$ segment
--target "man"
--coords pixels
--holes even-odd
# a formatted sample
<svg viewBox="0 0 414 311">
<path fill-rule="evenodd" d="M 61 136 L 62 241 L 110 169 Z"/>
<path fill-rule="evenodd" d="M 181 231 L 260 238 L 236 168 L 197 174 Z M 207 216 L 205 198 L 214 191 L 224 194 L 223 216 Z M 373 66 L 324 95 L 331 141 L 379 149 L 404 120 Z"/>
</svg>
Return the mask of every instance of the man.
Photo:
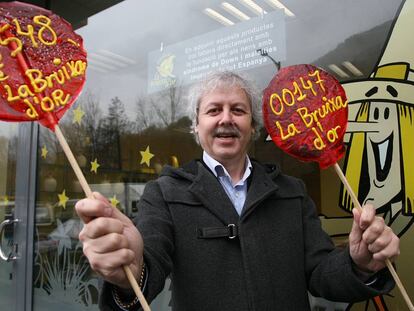
<svg viewBox="0 0 414 311">
<path fill-rule="evenodd" d="M 172 275 L 172 310 L 309 310 L 307 289 L 315 295 L 338 301 L 355 301 L 386 292 L 394 286 L 383 261 L 387 258 L 393 259 L 399 252 L 399 240 L 380 218 L 376 217 L 373 206 L 366 206 L 362 214 L 354 211 L 354 225 L 351 232 L 349 249 L 337 250 L 322 229 L 313 204 L 307 195 L 303 183 L 296 179 L 282 174 L 276 166 L 265 166 L 248 158 L 247 149 L 260 124 L 258 97 L 246 80 L 230 71 L 211 75 L 194 87 L 189 95 L 194 118 L 193 130 L 204 151 L 203 160 L 194 161 L 179 169 L 166 167 L 158 180 L 148 183 L 140 202 L 136 226 L 125 216 L 115 209 L 99 194 L 95 194 L 96 200 L 83 199 L 76 206 L 77 212 L 85 223 L 80 238 L 92 268 L 106 280 L 100 300 L 102 310 L 134 310 L 139 308 L 122 269 L 122 265 L 129 265 L 142 286 L 145 295 L 150 302 L 162 290 L 166 276 Z"/>
</svg>

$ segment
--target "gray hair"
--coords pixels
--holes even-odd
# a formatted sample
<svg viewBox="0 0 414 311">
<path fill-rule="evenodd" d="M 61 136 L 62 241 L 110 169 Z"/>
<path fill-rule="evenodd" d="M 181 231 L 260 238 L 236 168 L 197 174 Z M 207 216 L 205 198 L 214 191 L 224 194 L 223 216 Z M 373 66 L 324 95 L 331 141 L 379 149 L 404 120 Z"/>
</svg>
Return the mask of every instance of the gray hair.
<svg viewBox="0 0 414 311">
<path fill-rule="evenodd" d="M 237 87 L 244 90 L 249 100 L 252 114 L 252 124 L 254 131 L 253 140 L 259 136 L 259 131 L 262 125 L 261 96 L 258 90 L 252 81 L 241 75 L 230 71 L 223 71 L 221 72 L 216 72 L 209 74 L 191 87 L 188 93 L 188 108 L 189 116 L 192 121 L 191 129 L 198 144 L 199 142 L 198 137 L 195 132 L 195 128 L 198 123 L 198 111 L 202 98 L 207 94 L 219 88 L 228 88 Z"/>
</svg>

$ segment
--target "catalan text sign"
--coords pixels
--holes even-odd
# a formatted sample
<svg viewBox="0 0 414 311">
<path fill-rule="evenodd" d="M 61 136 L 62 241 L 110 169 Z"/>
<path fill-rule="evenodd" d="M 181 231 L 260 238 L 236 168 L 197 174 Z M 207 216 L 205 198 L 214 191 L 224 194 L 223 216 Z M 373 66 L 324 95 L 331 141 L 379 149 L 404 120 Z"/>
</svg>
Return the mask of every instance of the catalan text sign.
<svg viewBox="0 0 414 311">
<path fill-rule="evenodd" d="M 225 27 L 170 45 L 163 45 L 161 49 L 150 52 L 148 58 L 148 94 L 165 89 L 174 84 L 184 85 L 196 82 L 211 72 L 220 70 L 243 71 L 263 66 L 269 63 L 269 59 L 260 55 L 257 50 L 262 49 L 275 59 L 282 62 L 286 57 L 285 15 L 282 10 L 277 10 L 249 20 L 237 23 L 229 27 Z"/>
</svg>

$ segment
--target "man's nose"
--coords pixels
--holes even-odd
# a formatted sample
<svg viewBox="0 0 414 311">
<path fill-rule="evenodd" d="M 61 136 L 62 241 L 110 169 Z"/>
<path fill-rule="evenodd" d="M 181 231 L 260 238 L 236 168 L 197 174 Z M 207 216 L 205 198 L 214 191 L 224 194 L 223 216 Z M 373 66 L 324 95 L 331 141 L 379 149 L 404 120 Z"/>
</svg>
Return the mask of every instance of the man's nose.
<svg viewBox="0 0 414 311">
<path fill-rule="evenodd" d="M 220 124 L 233 124 L 233 116 L 230 109 L 224 109 L 222 113 L 222 116 L 220 120 Z"/>
</svg>

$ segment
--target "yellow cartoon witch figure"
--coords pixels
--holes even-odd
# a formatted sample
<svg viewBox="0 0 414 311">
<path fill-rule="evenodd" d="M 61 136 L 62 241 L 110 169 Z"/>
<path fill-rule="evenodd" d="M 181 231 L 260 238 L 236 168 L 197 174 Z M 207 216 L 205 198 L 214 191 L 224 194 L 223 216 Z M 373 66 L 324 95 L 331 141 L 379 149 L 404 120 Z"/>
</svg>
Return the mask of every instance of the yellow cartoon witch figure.
<svg viewBox="0 0 414 311">
<path fill-rule="evenodd" d="M 398 215 L 412 216 L 414 212 L 414 40 L 408 40 L 414 26 L 414 1 L 406 1 L 403 6 L 398 18 L 395 23 L 383 53 L 370 79 L 344 83 L 349 105 L 349 120 L 347 133 L 350 133 L 349 144 L 345 160 L 344 170 L 347 178 L 357 195 L 361 203 L 371 203 L 377 207 L 378 212 L 385 212 L 389 222 L 393 222 Z M 352 209 L 353 205 L 346 190 L 342 189 L 341 194 L 340 206 L 347 210 Z M 407 225 L 411 224 L 412 217 L 408 217 Z M 405 225 L 402 229 L 407 230 Z"/>
<path fill-rule="evenodd" d="M 367 79 L 343 83 L 349 102 L 348 145 L 344 166 L 345 175 L 362 204 L 372 203 L 383 216 L 386 221 L 400 237 L 407 231 L 413 222 L 414 206 L 414 41 L 412 35 L 414 27 L 414 0 L 407 0 L 402 6 L 393 26 L 382 54 L 371 76 Z M 354 207 L 349 195 L 342 185 L 339 204 L 342 208 L 349 211 Z M 382 297 L 378 297 L 374 300 L 375 310 L 388 310 Z M 367 303 L 365 310 L 369 308 Z"/>
</svg>

